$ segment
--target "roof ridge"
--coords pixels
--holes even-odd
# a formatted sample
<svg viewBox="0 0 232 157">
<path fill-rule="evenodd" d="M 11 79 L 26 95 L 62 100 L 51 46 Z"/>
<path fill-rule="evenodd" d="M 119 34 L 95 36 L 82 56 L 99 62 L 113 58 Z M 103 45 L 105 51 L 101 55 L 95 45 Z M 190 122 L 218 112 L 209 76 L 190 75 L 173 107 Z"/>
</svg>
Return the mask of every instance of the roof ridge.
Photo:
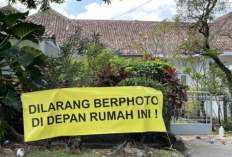
<svg viewBox="0 0 232 157">
<path fill-rule="evenodd" d="M 214 23 L 222 19 L 227 17 L 228 16 L 232 16 L 232 12 L 229 12 L 215 19 L 213 22 Z"/>
<path fill-rule="evenodd" d="M 0 10 L 5 8 L 9 8 L 14 10 L 16 12 L 21 13 L 21 11 L 17 9 L 8 3 L 9 4 L 4 5 L 3 3 L 3 6 L 0 6 Z"/>
<path fill-rule="evenodd" d="M 58 16 L 60 16 L 60 17 L 65 19 L 69 21 L 70 21 L 72 20 L 63 15 L 51 8 L 48 10 L 49 13 L 52 12 Z M 28 16 L 31 17 L 35 16 L 42 13 L 38 11 L 37 13 L 30 15 Z"/>
<path fill-rule="evenodd" d="M 56 15 L 61 16 L 61 17 L 66 19 L 66 20 L 70 21 L 71 20 L 67 17 L 63 15 L 55 10 L 51 8 L 49 11 L 53 11 Z"/>
<path fill-rule="evenodd" d="M 114 20 L 100 19 L 69 19 L 72 21 L 104 21 L 111 22 L 109 21 L 118 22 L 140 22 L 145 23 L 143 22 L 155 23 L 159 23 L 163 21 L 146 21 L 132 20 Z"/>
</svg>

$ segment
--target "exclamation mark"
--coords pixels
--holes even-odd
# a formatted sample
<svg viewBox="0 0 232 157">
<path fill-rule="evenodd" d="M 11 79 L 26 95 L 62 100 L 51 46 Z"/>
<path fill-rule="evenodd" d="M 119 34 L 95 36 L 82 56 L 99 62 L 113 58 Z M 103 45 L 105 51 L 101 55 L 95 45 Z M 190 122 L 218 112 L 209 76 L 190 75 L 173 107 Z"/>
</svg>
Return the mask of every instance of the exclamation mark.
<svg viewBox="0 0 232 157">
<path fill-rule="evenodd" d="M 155 114 L 157 119 L 158 118 L 157 115 L 157 109 L 155 109 Z"/>
</svg>

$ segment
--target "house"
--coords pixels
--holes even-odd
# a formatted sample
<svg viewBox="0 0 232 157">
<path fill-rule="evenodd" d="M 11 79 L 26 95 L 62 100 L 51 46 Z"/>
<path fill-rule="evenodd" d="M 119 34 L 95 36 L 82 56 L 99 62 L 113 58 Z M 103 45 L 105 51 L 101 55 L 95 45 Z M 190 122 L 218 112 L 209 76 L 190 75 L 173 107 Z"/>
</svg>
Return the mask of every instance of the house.
<svg viewBox="0 0 232 157">
<path fill-rule="evenodd" d="M 141 21 L 99 20 L 86 20 L 70 19 L 64 16 L 52 9 L 49 9 L 49 14 L 37 13 L 28 17 L 27 20 L 37 24 L 43 25 L 46 29 L 46 33 L 42 39 L 40 39 L 39 45 L 33 45 L 42 50 L 47 56 L 57 56 L 59 52 L 59 47 L 64 46 L 70 36 L 74 34 L 76 26 L 81 26 L 83 30 L 84 35 L 88 36 L 94 32 L 100 32 L 102 42 L 110 49 L 115 53 L 122 57 L 127 58 L 135 58 L 140 57 L 143 55 L 141 50 L 135 49 L 130 38 L 137 39 L 140 32 L 144 32 L 146 33 L 150 32 L 151 28 L 160 24 L 160 22 L 148 21 Z M 231 13 L 229 13 L 217 19 L 211 26 L 211 31 L 215 32 L 215 36 L 211 40 L 211 46 L 223 52 L 223 54 L 219 56 L 221 60 L 227 62 L 225 63 L 228 67 L 232 67 L 232 39 L 226 34 L 232 30 L 231 24 L 232 20 L 230 19 Z M 149 40 L 148 43 L 154 46 L 155 54 L 153 55 L 161 57 L 167 56 L 171 59 L 175 52 L 175 48 L 179 43 L 185 39 L 185 32 L 182 30 L 176 30 L 172 29 L 166 32 L 158 32 L 162 35 Z M 191 79 L 188 75 L 180 74 L 179 77 L 182 83 L 187 83 L 185 84 L 191 85 Z M 201 68 L 198 63 L 195 63 L 195 67 L 199 69 Z M 186 66 L 180 62 L 180 69 Z M 21 43 L 24 44 L 32 44 L 30 43 Z M 220 27 L 220 30 L 216 29 Z M 197 54 L 195 57 L 198 58 Z M 157 41 L 158 39 L 161 43 Z"/>
<path fill-rule="evenodd" d="M 57 56 L 61 47 L 67 42 L 69 37 L 75 33 L 75 27 L 80 26 L 82 27 L 84 36 L 88 36 L 94 32 L 99 32 L 101 36 L 101 39 L 105 46 L 110 49 L 115 53 L 122 57 L 127 58 L 133 58 L 142 57 L 143 53 L 141 50 L 135 48 L 132 43 L 131 39 L 138 39 L 138 34 L 141 32 L 149 33 L 151 29 L 160 24 L 160 22 L 148 21 L 133 21 L 111 20 L 88 20 L 70 19 L 66 17 L 51 8 L 46 14 L 39 12 L 28 17 L 27 20 L 37 24 L 40 24 L 46 27 L 46 32 L 44 36 L 40 41 L 37 47 L 44 52 L 47 56 Z M 220 17 L 212 24 L 211 28 L 211 32 L 216 32 L 210 43 L 211 47 L 216 48 L 223 53 L 219 58 L 224 62 L 225 60 L 225 65 L 232 69 L 232 38 L 226 33 L 231 32 L 231 28 L 232 20 L 230 17 L 232 13 L 229 13 Z M 149 39 L 148 44 L 150 44 L 155 52 L 153 55 L 160 57 L 167 56 L 172 59 L 175 53 L 175 48 L 179 43 L 185 39 L 185 32 L 182 30 L 171 29 L 166 32 L 162 32 L 156 29 L 157 32 L 162 35 L 158 37 L 155 37 L 156 33 L 153 39 Z M 187 83 L 185 84 L 191 85 L 191 79 L 189 75 L 180 74 L 179 77 L 182 83 Z M 181 70 L 185 65 L 180 62 L 178 68 Z M 14 8 L 8 5 L 5 9 L 15 10 Z M 197 62 L 195 65 L 196 69 L 200 66 Z M 217 28 L 220 28 L 219 33 L 217 32 Z M 26 42 L 21 44 L 27 44 Z M 222 23 L 224 25 L 221 27 Z"/>
<path fill-rule="evenodd" d="M 29 16 L 27 20 L 31 21 L 31 22 L 44 25 L 46 29 L 51 31 L 50 34 L 55 34 L 58 45 L 62 47 L 67 40 L 69 36 L 73 34 L 76 26 L 81 26 L 85 34 L 91 34 L 95 31 L 100 33 L 101 39 L 106 46 L 108 48 L 120 56 L 126 58 L 136 58 L 142 56 L 142 52 L 134 47 L 130 38 L 137 39 L 140 32 L 150 32 L 151 28 L 155 26 L 161 22 L 147 21 L 133 21 L 111 20 L 88 20 L 70 19 L 62 15 L 56 11 L 50 8 L 49 14 L 37 13 L 33 15 Z M 215 48 L 224 53 L 219 57 L 223 62 L 226 61 L 226 65 L 232 69 L 232 37 L 223 35 L 223 31 L 225 34 L 225 30 L 231 32 L 232 27 L 231 26 L 232 20 L 230 19 L 225 22 L 225 19 L 229 19 L 227 17 L 232 15 L 229 13 L 217 19 L 212 25 L 211 31 L 215 31 L 222 23 L 225 23 L 218 34 L 212 39 L 210 45 Z M 159 39 L 169 44 L 161 45 L 157 44 L 154 48 L 156 52 L 156 56 L 162 57 L 167 51 L 171 50 L 175 51 L 175 46 L 181 41 L 185 39 L 184 31 L 180 30 L 171 30 L 162 35 L 163 36 Z M 179 77 L 183 83 L 191 85 L 191 78 L 187 75 L 181 74 Z M 153 46 L 156 39 L 150 39 Z M 180 65 L 179 68 L 183 67 L 184 65 Z M 170 59 L 172 59 L 172 55 L 170 55 Z M 197 62 L 195 66 L 199 66 Z"/>
</svg>

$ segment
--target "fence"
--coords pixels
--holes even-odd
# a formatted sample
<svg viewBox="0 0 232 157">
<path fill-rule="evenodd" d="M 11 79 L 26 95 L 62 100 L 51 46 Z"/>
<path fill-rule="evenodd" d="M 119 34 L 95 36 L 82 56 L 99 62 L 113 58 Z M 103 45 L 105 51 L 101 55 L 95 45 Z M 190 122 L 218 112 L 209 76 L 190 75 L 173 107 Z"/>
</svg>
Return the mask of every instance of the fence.
<svg viewBox="0 0 232 157">
<path fill-rule="evenodd" d="M 199 91 L 194 91 L 192 92 L 188 92 L 188 101 L 183 105 L 181 109 L 176 109 L 172 117 L 172 122 L 170 127 L 170 131 L 175 134 L 212 134 L 212 96 L 209 92 Z"/>
<path fill-rule="evenodd" d="M 221 124 L 222 121 L 227 121 L 228 118 L 231 117 L 231 100 L 230 100 L 228 95 L 223 95 L 219 96 L 213 96 L 212 99 L 212 116 L 213 120 L 217 123 Z"/>
</svg>

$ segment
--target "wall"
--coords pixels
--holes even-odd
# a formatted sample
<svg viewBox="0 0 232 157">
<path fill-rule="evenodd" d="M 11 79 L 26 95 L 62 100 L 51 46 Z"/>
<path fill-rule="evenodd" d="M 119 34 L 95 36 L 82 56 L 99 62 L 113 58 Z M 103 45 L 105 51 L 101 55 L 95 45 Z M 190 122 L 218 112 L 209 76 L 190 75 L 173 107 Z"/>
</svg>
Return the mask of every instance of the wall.
<svg viewBox="0 0 232 157">
<path fill-rule="evenodd" d="M 57 47 L 53 41 L 54 40 L 47 39 L 43 39 L 45 40 L 39 41 L 39 44 L 34 43 L 28 40 L 22 41 L 19 45 L 18 44 L 19 48 L 25 47 L 23 46 L 28 46 L 41 50 L 46 56 L 51 57 L 57 57 L 59 52 L 59 47 Z M 13 45 L 17 43 L 17 40 L 15 39 L 10 39 L 11 44 Z"/>
</svg>

